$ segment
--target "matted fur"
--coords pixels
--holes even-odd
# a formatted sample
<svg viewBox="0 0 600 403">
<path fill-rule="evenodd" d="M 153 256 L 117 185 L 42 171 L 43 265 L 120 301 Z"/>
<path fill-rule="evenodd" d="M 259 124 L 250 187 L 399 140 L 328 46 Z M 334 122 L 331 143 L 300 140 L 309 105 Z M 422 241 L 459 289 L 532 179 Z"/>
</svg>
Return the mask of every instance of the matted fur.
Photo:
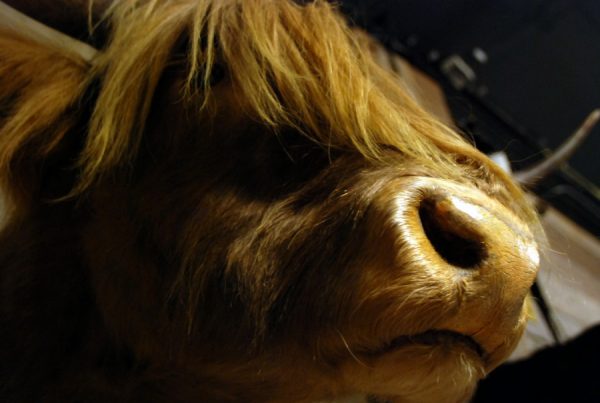
<svg viewBox="0 0 600 403">
<path fill-rule="evenodd" d="M 407 401 L 457 401 L 470 395 L 478 378 L 508 354 L 523 326 L 521 313 L 500 343 L 498 359 L 477 365 L 468 352 L 449 350 L 444 345 L 414 347 L 399 362 L 397 356 L 380 359 L 369 355 L 396 337 L 432 329 L 459 310 L 456 301 L 478 292 L 461 283 L 459 296 L 454 277 L 429 278 L 408 240 L 389 240 L 394 232 L 391 202 L 415 176 L 432 177 L 475 189 L 509 210 L 516 229 L 538 224 L 520 189 L 496 165 L 457 135 L 421 110 L 389 73 L 378 67 L 331 4 L 319 0 L 302 6 L 291 1 L 187 0 L 116 1 L 103 18 L 112 33 L 109 41 L 90 64 L 66 49 L 48 47 L 14 34 L 0 34 L 0 180 L 11 207 L 10 220 L 0 239 L 3 288 L 10 290 L 7 303 L 0 323 L 9 330 L 0 341 L 17 347 L 1 354 L 3 362 L 19 359 L 23 364 L 0 374 L 7 382 L 3 395 L 13 399 L 187 401 L 308 401 L 339 398 L 357 393 L 398 394 Z M 64 328 L 50 322 L 53 314 L 66 318 Z M 400 259 L 401 273 L 390 273 L 394 259 Z M 503 295 L 501 277 L 490 297 Z M 519 289 L 528 287 L 530 275 L 519 278 Z M 41 309 L 36 296 L 40 295 L 52 301 Z M 46 354 L 52 344 L 58 352 Z"/>
</svg>

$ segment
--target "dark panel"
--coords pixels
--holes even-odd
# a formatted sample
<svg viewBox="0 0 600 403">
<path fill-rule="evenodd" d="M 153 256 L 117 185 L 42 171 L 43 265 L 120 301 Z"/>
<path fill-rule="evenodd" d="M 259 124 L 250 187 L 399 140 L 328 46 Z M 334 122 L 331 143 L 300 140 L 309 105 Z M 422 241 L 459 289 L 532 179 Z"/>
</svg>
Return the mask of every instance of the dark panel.
<svg viewBox="0 0 600 403">
<path fill-rule="evenodd" d="M 377 36 L 392 50 L 398 52 L 439 81 L 445 89 L 458 126 L 476 139 L 478 145 L 485 151 L 505 150 L 518 170 L 542 158 L 544 149 L 555 148 L 577 127 L 591 110 L 600 107 L 600 2 L 593 0 L 539 0 L 519 1 L 497 0 L 490 2 L 471 0 L 456 1 L 433 0 L 426 2 L 416 0 L 392 1 L 347 0 L 343 2 L 343 8 L 355 22 Z M 596 235 L 600 235 L 600 127 L 596 127 L 584 146 L 572 159 L 569 166 L 541 183 L 539 194 Z M 475 79 L 463 88 L 454 87 L 441 67 L 451 55 L 458 55 L 474 71 Z M 475 57 L 475 48 L 482 50 L 485 58 Z"/>
</svg>

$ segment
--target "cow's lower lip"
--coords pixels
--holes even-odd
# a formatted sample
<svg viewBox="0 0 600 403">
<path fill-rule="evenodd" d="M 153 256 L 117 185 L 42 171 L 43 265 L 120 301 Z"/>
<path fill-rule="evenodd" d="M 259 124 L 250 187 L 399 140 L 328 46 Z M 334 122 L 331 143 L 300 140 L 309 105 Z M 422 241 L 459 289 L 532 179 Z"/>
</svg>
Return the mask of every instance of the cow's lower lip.
<svg viewBox="0 0 600 403">
<path fill-rule="evenodd" d="M 486 354 L 485 350 L 472 337 L 449 330 L 430 330 L 425 332 L 413 335 L 409 335 L 401 336 L 388 343 L 381 349 L 374 353 L 377 355 L 383 355 L 400 349 L 404 347 L 417 345 L 434 346 L 442 346 L 447 345 L 451 347 L 458 345 L 463 346 L 472 351 L 483 360 Z"/>
</svg>

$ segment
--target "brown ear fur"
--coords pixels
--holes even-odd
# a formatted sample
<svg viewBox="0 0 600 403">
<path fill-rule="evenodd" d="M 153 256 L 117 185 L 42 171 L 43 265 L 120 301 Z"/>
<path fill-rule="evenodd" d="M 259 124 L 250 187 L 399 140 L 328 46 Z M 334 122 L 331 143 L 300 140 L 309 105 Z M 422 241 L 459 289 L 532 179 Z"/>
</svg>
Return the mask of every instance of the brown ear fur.
<svg viewBox="0 0 600 403">
<path fill-rule="evenodd" d="M 48 170 L 65 169 L 69 165 L 67 161 L 59 161 L 66 157 L 70 143 L 78 140 L 65 141 L 76 125 L 80 108 L 79 102 L 84 89 L 84 82 L 89 66 L 82 58 L 63 49 L 53 48 L 19 36 L 12 33 L 0 33 L 0 184 L 9 202 L 9 207 L 25 210 L 34 200 L 64 196 L 59 194 L 57 189 L 49 189 L 59 185 L 43 182 Z"/>
</svg>

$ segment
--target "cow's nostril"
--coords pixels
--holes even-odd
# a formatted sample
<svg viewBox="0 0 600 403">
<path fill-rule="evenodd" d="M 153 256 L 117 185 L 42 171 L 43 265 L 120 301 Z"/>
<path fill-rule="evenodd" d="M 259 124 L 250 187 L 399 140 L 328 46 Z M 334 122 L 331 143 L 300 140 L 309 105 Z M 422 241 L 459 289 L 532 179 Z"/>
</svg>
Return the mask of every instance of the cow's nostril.
<svg viewBox="0 0 600 403">
<path fill-rule="evenodd" d="M 483 237 L 473 227 L 473 223 L 469 221 L 469 217 L 456 211 L 452 202 L 447 199 L 439 199 L 434 196 L 421 201 L 418 212 L 425 235 L 439 256 L 452 265 L 463 268 L 475 268 L 486 258 L 486 249 Z"/>
</svg>

